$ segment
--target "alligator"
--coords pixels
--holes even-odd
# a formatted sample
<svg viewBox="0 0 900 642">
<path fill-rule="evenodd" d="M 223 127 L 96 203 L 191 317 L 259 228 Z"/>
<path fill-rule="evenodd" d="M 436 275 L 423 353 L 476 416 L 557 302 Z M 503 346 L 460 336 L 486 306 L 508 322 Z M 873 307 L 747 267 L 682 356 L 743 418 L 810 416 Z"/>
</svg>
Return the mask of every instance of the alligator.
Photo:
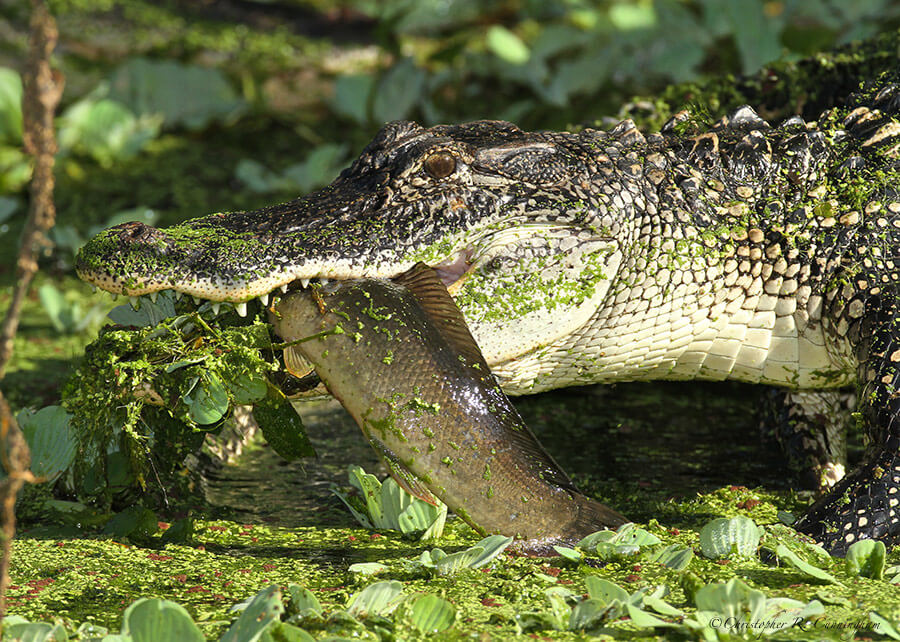
<svg viewBox="0 0 900 642">
<path fill-rule="evenodd" d="M 900 88 L 896 74 L 867 85 L 812 123 L 795 116 L 773 126 L 746 105 L 707 125 L 681 111 L 656 133 L 645 135 L 628 119 L 607 131 L 527 132 L 506 121 L 483 121 L 427 127 L 408 121 L 388 123 L 330 186 L 307 196 L 256 211 L 209 215 L 161 230 L 135 221 L 110 228 L 87 243 L 75 260 L 79 276 L 104 290 L 136 296 L 167 290 L 234 305 L 241 315 L 254 297 L 269 305 L 270 294 L 330 279 L 390 279 L 421 262 L 435 269 L 459 308 L 503 391 L 518 396 L 571 385 L 664 379 L 734 380 L 778 386 L 799 404 L 793 427 L 780 431 L 786 443 L 818 468 L 826 491 L 795 526 L 838 556 L 857 540 L 871 538 L 891 543 L 900 533 L 897 505 L 900 500 L 900 314 L 898 310 L 900 226 Z M 857 419 L 870 438 L 862 464 L 844 477 L 833 428 L 817 433 L 820 410 L 839 389 L 855 385 L 858 393 Z"/>
</svg>

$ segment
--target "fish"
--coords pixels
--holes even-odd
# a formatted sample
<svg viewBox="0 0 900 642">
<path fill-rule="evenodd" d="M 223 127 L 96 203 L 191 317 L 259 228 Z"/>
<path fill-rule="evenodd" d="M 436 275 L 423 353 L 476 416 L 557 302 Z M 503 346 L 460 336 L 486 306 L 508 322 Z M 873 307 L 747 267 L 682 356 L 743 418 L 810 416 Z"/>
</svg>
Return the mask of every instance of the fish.
<svg viewBox="0 0 900 642">
<path fill-rule="evenodd" d="M 554 555 L 554 545 L 570 546 L 594 531 L 616 528 L 629 520 L 612 509 L 582 494 L 542 446 L 497 383 L 453 299 L 435 271 L 422 263 L 394 279 L 361 279 L 330 282 L 322 286 L 290 291 L 268 309 L 276 333 L 286 342 L 285 362 L 310 363 L 331 394 L 343 404 L 404 490 L 434 504 L 438 499 L 482 536 L 497 534 L 515 537 L 515 548 L 523 554 Z"/>
</svg>

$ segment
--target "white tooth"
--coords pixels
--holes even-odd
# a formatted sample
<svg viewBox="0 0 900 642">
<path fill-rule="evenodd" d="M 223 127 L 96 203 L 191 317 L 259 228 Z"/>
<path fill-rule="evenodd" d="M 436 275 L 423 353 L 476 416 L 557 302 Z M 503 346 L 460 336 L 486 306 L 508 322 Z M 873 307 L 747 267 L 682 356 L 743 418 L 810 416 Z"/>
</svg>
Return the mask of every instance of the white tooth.
<svg viewBox="0 0 900 642">
<path fill-rule="evenodd" d="M 304 289 L 305 288 L 309 285 L 310 279 L 306 278 L 302 278 L 300 279 L 301 283 L 301 285 Z"/>
<path fill-rule="evenodd" d="M 234 304 L 235 309 L 239 316 L 244 317 L 247 315 L 247 304 L 248 303 L 244 302 Z"/>
<path fill-rule="evenodd" d="M 184 295 L 184 293 L 180 291 L 176 291 L 175 294 L 175 299 L 177 300 L 181 300 Z"/>
<path fill-rule="evenodd" d="M 195 305 L 200 305 L 202 300 L 199 297 L 193 296 L 192 295 L 192 299 Z"/>
<path fill-rule="evenodd" d="M 211 307 L 213 311 L 214 315 L 218 316 L 221 306 L 221 302 L 212 302 Z"/>
<path fill-rule="evenodd" d="M 117 300 L 119 296 L 119 294 L 115 293 L 111 293 L 111 295 L 110 295 L 113 301 Z"/>
<path fill-rule="evenodd" d="M 153 303 L 156 303 L 158 298 L 158 292 L 155 291 L 149 294 L 150 298 Z"/>
<path fill-rule="evenodd" d="M 98 289 L 96 285 L 91 284 L 90 286 L 91 288 L 92 293 L 96 293 Z"/>
<path fill-rule="evenodd" d="M 320 281 L 321 285 L 327 285 L 330 281 L 330 279 L 325 278 L 321 278 Z"/>
<path fill-rule="evenodd" d="M 282 293 L 286 293 L 288 289 L 288 284 L 284 284 L 280 286 L 280 289 Z"/>
<path fill-rule="evenodd" d="M 263 306 L 268 306 L 269 300 L 269 294 L 267 293 L 258 297 L 261 302 Z"/>
<path fill-rule="evenodd" d="M 140 307 L 140 301 L 139 297 L 135 296 L 130 296 L 129 299 L 131 305 L 133 309 L 138 310 Z"/>
</svg>

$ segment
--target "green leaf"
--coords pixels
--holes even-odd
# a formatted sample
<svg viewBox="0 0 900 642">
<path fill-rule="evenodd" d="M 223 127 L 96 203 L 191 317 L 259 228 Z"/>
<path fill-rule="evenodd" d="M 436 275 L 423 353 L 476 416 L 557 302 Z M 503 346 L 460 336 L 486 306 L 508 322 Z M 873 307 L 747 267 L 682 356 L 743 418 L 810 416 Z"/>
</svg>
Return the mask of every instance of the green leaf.
<svg viewBox="0 0 900 642">
<path fill-rule="evenodd" d="M 594 628 L 603 622 L 614 619 L 619 616 L 621 610 L 620 605 L 615 603 L 609 604 L 595 598 L 589 598 L 580 602 L 572 609 L 568 626 L 569 631 L 590 629 Z"/>
<path fill-rule="evenodd" d="M 751 557 L 755 555 L 760 540 L 760 529 L 750 518 L 739 516 L 730 519 L 724 518 L 715 519 L 704 526 L 700 533 L 701 552 L 706 558 L 713 559 L 734 556 Z"/>
<path fill-rule="evenodd" d="M 677 627 L 678 624 L 667 621 L 660 618 L 639 608 L 631 603 L 627 603 L 625 607 L 632 624 L 640 628 L 671 627 Z"/>
<path fill-rule="evenodd" d="M 599 577 L 595 575 L 588 575 L 585 579 L 587 590 L 590 598 L 598 600 L 604 604 L 610 604 L 617 601 L 625 605 L 629 600 L 629 594 L 623 589 L 616 584 L 608 580 Z"/>
<path fill-rule="evenodd" d="M 129 159 L 142 150 L 147 143 L 158 135 L 162 117 L 146 117 L 138 118 L 122 104 L 113 100 L 88 97 L 72 105 L 64 112 L 59 121 L 59 143 L 62 153 L 73 151 L 88 154 L 105 167 L 111 166 L 115 161 Z"/>
<path fill-rule="evenodd" d="M 188 416 L 198 424 L 203 425 L 213 424 L 223 418 L 229 407 L 229 400 L 227 391 L 220 377 L 214 371 L 209 371 L 204 374 L 193 388 L 181 398 L 188 407 Z"/>
<path fill-rule="evenodd" d="M 369 562 L 365 563 L 356 563 L 349 566 L 347 571 L 360 575 L 375 575 L 384 572 L 389 568 L 385 565 L 377 562 Z"/>
<path fill-rule="evenodd" d="M 256 642 L 260 640 L 264 632 L 279 620 L 284 610 L 281 601 L 281 593 L 277 585 L 271 585 L 258 592 L 249 602 L 243 610 L 241 614 L 220 640 L 220 642 Z"/>
<path fill-rule="evenodd" d="M 833 583 L 838 583 L 837 579 L 829 573 L 810 564 L 802 559 L 784 545 L 780 543 L 776 550 L 776 554 L 780 559 L 803 573 L 820 580 Z"/>
<path fill-rule="evenodd" d="M 4 618 L 3 637 L 4 642 L 8 640 L 11 642 L 68 642 L 68 636 L 64 628 L 61 624 L 37 623 L 24 622 L 7 625 L 5 621 L 9 618 Z"/>
<path fill-rule="evenodd" d="M 556 552 L 561 556 L 573 562 L 580 563 L 584 556 L 577 550 L 566 547 L 558 546 L 554 545 L 553 547 Z"/>
<path fill-rule="evenodd" d="M 378 82 L 378 87 L 374 94 L 373 107 L 373 121 L 378 123 L 406 118 L 421 98 L 425 87 L 426 75 L 424 71 L 418 68 L 410 58 L 403 58 L 387 71 Z"/>
<path fill-rule="evenodd" d="M 142 598 L 131 604 L 125 611 L 123 617 L 122 634 L 131 638 L 135 642 L 159 642 L 163 640 L 179 640 L 179 642 L 203 642 L 205 638 L 188 613 L 183 607 L 173 602 L 156 598 Z"/>
<path fill-rule="evenodd" d="M 652 4 L 642 3 L 638 4 L 615 4 L 610 7 L 608 16 L 611 22 L 619 31 L 628 31 L 640 29 L 648 29 L 654 27 L 657 22 L 657 17 Z"/>
<path fill-rule="evenodd" d="M 315 457 L 315 451 L 307 435 L 301 419 L 285 396 L 273 386 L 269 386 L 268 397 L 254 405 L 253 414 L 265 439 L 277 454 L 289 461 L 304 457 Z"/>
<path fill-rule="evenodd" d="M 23 126 L 22 100 L 23 88 L 20 76 L 15 70 L 0 66 L 0 144 L 18 145 L 22 142 Z"/>
<path fill-rule="evenodd" d="M 139 116 L 161 117 L 163 125 L 167 127 L 182 126 L 195 130 L 204 128 L 213 121 L 232 119 L 244 111 L 247 105 L 239 98 L 222 72 L 216 68 L 187 65 L 171 60 L 152 60 L 144 58 L 129 58 L 113 74 L 111 80 L 110 97 L 119 101 Z"/>
<path fill-rule="evenodd" d="M 169 528 L 162 532 L 161 541 L 165 543 L 181 544 L 182 545 L 190 543 L 193 539 L 194 525 L 194 517 L 188 516 L 177 520 L 170 524 Z"/>
<path fill-rule="evenodd" d="M 130 304 L 126 304 L 115 307 L 107 315 L 114 323 L 125 326 L 144 327 L 156 326 L 165 320 L 176 316 L 174 295 L 167 291 L 159 293 L 155 302 L 148 296 L 140 297 L 137 310 Z"/>
<path fill-rule="evenodd" d="M 18 209 L 20 205 L 20 203 L 18 199 L 10 197 L 0 196 L 0 223 L 2 223 L 12 216 Z"/>
<path fill-rule="evenodd" d="M 494 55 L 511 64 L 518 65 L 526 64 L 530 57 L 530 52 L 526 44 L 514 33 L 508 29 L 500 25 L 493 25 L 488 30 L 486 37 L 486 43 L 487 47 Z"/>
<path fill-rule="evenodd" d="M 353 617 L 364 618 L 374 615 L 387 615 L 393 611 L 403 598 L 403 585 L 397 581 L 386 581 L 373 584 L 353 595 L 346 611 Z"/>
<path fill-rule="evenodd" d="M 121 511 L 112 517 L 104 527 L 102 533 L 117 538 L 127 537 L 140 540 L 148 538 L 156 533 L 158 529 L 158 519 L 154 512 L 140 505 L 133 505 Z"/>
<path fill-rule="evenodd" d="M 897 626 L 897 623 L 889 620 L 874 610 L 869 613 L 869 619 L 873 625 L 873 629 L 878 633 L 886 636 L 894 640 L 900 640 L 900 630 Z"/>
<path fill-rule="evenodd" d="M 357 74 L 355 75 L 341 75 L 336 79 L 334 89 L 335 93 L 332 102 L 332 106 L 337 113 L 350 119 L 359 124 L 369 123 L 368 108 L 374 85 L 374 80 L 372 76 L 367 74 Z"/>
<path fill-rule="evenodd" d="M 47 481 L 53 481 L 71 466 L 74 461 L 77 449 L 77 441 L 70 423 L 71 417 L 65 409 L 59 406 L 49 406 L 36 411 L 22 411 L 16 417 L 31 452 L 31 472 Z"/>
<path fill-rule="evenodd" d="M 756 622 L 761 619 L 765 611 L 766 596 L 760 591 L 753 589 L 738 578 L 733 578 L 726 583 L 717 583 L 705 585 L 696 592 L 695 601 L 698 612 L 703 611 L 713 612 L 722 615 L 723 619 L 732 618 L 736 621 Z"/>
<path fill-rule="evenodd" d="M 849 573 L 872 579 L 881 580 L 884 576 L 886 553 L 885 544 L 879 540 L 866 539 L 854 542 L 847 551 L 845 561 Z"/>
<path fill-rule="evenodd" d="M 292 583 L 287 586 L 289 595 L 288 614 L 298 614 L 302 615 L 308 612 L 314 613 L 318 615 L 322 615 L 323 611 L 320 603 L 313 593 L 304 587 L 297 584 Z"/>
<path fill-rule="evenodd" d="M 654 561 L 668 568 L 679 571 L 683 570 L 688 567 L 694 556 L 693 550 L 691 548 L 677 544 L 672 544 L 650 556 L 648 561 Z"/>
<path fill-rule="evenodd" d="M 425 634 L 440 633 L 450 628 L 455 622 L 457 615 L 457 610 L 450 602 L 438 596 L 427 594 L 415 600 L 410 610 L 410 618 L 414 626 L 421 632 Z"/>
</svg>

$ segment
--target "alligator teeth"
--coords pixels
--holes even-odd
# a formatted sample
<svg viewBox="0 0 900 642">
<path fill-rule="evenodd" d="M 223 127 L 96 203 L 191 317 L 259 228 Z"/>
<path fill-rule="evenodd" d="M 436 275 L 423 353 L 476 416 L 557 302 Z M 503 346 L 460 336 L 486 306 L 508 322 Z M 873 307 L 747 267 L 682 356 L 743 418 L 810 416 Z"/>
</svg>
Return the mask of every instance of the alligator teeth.
<svg viewBox="0 0 900 642">
<path fill-rule="evenodd" d="M 322 278 L 318 280 L 320 281 L 320 282 L 323 286 L 328 284 L 330 281 L 330 279 Z"/>
<path fill-rule="evenodd" d="M 282 293 L 286 293 L 288 289 L 288 284 L 284 284 L 280 286 L 280 289 Z"/>
<path fill-rule="evenodd" d="M 110 295 L 113 301 L 117 300 L 119 296 L 119 294 L 115 293 L 111 293 L 111 295 Z"/>
<path fill-rule="evenodd" d="M 247 315 L 247 302 L 242 302 L 240 303 L 234 303 L 234 307 L 239 316 L 244 317 Z"/>
<path fill-rule="evenodd" d="M 155 291 L 151 293 L 150 292 L 149 296 L 152 302 L 155 303 L 157 302 L 159 292 Z"/>
<path fill-rule="evenodd" d="M 175 297 L 176 301 L 179 300 L 181 300 L 184 294 L 184 293 L 180 291 L 176 291 L 175 293 Z"/>
<path fill-rule="evenodd" d="M 304 288 L 308 287 L 310 280 L 311 279 L 306 278 L 302 278 L 300 279 L 302 288 Z"/>
<path fill-rule="evenodd" d="M 215 316 L 218 316 L 220 311 L 221 306 L 221 302 L 212 302 L 211 307 Z"/>
<path fill-rule="evenodd" d="M 268 306 L 269 300 L 269 294 L 267 293 L 258 297 L 263 306 Z"/>
<path fill-rule="evenodd" d="M 135 296 L 129 296 L 129 300 L 131 305 L 134 310 L 138 310 L 140 307 L 140 301 L 139 297 Z"/>
<path fill-rule="evenodd" d="M 98 289 L 96 285 L 91 284 L 90 286 L 91 288 L 92 293 L 96 293 Z"/>
<path fill-rule="evenodd" d="M 202 300 L 201 298 L 194 296 L 191 297 L 195 305 L 200 305 Z"/>
</svg>

